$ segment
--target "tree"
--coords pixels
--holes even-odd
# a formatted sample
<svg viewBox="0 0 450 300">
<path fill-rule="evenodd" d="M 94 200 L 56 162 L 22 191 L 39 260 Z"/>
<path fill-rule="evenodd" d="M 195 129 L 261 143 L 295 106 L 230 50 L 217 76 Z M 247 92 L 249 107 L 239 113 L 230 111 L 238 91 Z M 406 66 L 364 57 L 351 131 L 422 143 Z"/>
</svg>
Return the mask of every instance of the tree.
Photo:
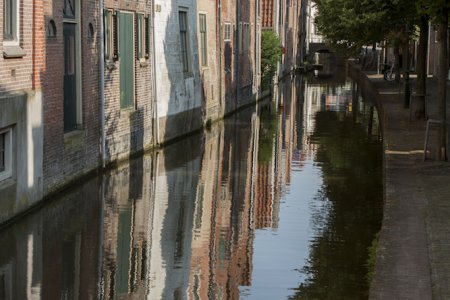
<svg viewBox="0 0 450 300">
<path fill-rule="evenodd" d="M 281 60 L 282 51 L 281 50 L 281 44 L 279 39 L 275 32 L 271 30 L 265 30 L 262 32 L 261 53 L 261 60 L 262 80 L 262 84 L 263 90 L 268 88 L 271 80 L 276 70 L 278 62 Z"/>
<path fill-rule="evenodd" d="M 429 25 L 428 27 L 429 17 L 423 14 L 420 18 L 420 30 L 418 50 L 417 63 L 417 80 L 416 84 L 417 102 L 416 106 L 414 108 L 414 114 L 417 119 L 425 118 L 425 96 L 427 92 L 426 86 L 427 72 L 427 62 L 428 40 L 428 35 Z"/>
<path fill-rule="evenodd" d="M 432 21 L 438 28 L 437 36 L 438 44 L 438 72 L 437 76 L 438 82 L 438 93 L 437 97 L 438 109 L 438 118 L 442 123 L 439 131 L 437 144 L 438 150 L 438 157 L 442 160 L 447 160 L 447 128 L 446 124 L 447 120 L 446 113 L 447 84 L 448 60 L 448 48 L 447 44 L 448 38 L 448 32 L 447 34 L 450 4 L 450 0 L 420 0 L 419 7 L 422 12 L 430 16 Z"/>
</svg>

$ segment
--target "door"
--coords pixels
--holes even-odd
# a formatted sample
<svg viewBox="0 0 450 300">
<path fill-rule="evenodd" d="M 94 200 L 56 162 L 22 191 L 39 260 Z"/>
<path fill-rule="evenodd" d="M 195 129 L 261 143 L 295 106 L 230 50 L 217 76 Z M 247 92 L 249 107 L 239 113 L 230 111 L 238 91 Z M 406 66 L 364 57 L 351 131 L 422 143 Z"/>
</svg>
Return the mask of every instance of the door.
<svg viewBox="0 0 450 300">
<path fill-rule="evenodd" d="M 120 12 L 118 13 L 119 25 L 119 48 L 120 74 L 120 108 L 129 108 L 133 107 L 134 99 L 134 14 L 130 13 Z"/>
<path fill-rule="evenodd" d="M 76 129 L 76 116 L 77 106 L 76 108 L 77 99 L 76 76 L 77 78 L 76 63 L 76 24 L 72 23 L 64 23 L 63 27 L 64 45 L 64 132 L 72 131 Z"/>
</svg>

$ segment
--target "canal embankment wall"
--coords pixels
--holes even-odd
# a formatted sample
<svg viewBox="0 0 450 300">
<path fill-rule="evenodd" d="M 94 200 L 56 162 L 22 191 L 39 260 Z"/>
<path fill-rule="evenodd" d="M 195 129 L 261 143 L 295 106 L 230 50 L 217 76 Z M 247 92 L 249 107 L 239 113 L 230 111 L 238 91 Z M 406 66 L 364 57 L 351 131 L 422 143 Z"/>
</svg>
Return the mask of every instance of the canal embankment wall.
<svg viewBox="0 0 450 300">
<path fill-rule="evenodd" d="M 426 120 L 415 119 L 404 106 L 404 94 L 399 93 L 399 85 L 383 80 L 382 76 L 363 71 L 358 65 L 349 64 L 348 73 L 358 84 L 363 96 L 373 100 L 379 111 L 383 137 L 384 198 L 383 219 L 376 252 L 376 261 L 370 288 L 369 299 L 450 299 L 450 244 L 450 204 L 448 200 L 450 193 L 450 167 L 448 163 L 430 160 L 424 161 L 424 147 Z M 435 79 L 429 79 L 427 101 L 428 118 L 437 117 L 436 84 Z"/>
</svg>

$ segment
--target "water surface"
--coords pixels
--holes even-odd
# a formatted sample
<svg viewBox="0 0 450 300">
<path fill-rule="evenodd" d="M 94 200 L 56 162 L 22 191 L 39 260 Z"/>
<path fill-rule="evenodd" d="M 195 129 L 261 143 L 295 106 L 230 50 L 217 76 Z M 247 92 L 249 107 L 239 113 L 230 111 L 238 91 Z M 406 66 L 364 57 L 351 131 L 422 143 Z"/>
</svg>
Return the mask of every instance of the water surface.
<svg viewBox="0 0 450 300">
<path fill-rule="evenodd" d="M 377 113 L 369 101 L 364 101 L 358 93 L 356 84 L 346 80 L 324 81 L 294 77 L 286 79 L 278 88 L 276 99 L 281 108 L 277 111 L 261 105 L 247 109 L 206 131 L 170 146 L 162 151 L 135 159 L 100 177 L 92 178 L 65 193 L 41 209 L 0 232 L 0 299 L 311 299 L 367 299 L 368 249 L 380 227 L 382 209 L 381 146 Z"/>
</svg>

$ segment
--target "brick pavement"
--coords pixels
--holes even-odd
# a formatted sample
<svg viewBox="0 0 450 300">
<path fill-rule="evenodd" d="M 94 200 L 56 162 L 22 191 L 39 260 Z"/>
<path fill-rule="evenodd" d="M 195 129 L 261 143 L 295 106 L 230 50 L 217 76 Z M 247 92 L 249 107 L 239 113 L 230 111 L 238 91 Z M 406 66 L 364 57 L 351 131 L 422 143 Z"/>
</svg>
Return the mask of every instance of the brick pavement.
<svg viewBox="0 0 450 300">
<path fill-rule="evenodd" d="M 381 113 L 384 142 L 384 217 L 377 250 L 377 259 L 369 299 L 450 299 L 450 163 L 431 160 L 423 161 L 423 155 L 426 121 L 410 119 L 408 109 L 403 108 L 403 97 L 398 95 L 398 85 L 384 81 L 381 76 L 363 73 L 354 67 L 353 73 L 360 83 L 374 90 Z M 428 110 L 430 118 L 436 118 L 436 81 L 429 78 L 428 91 Z"/>
</svg>

